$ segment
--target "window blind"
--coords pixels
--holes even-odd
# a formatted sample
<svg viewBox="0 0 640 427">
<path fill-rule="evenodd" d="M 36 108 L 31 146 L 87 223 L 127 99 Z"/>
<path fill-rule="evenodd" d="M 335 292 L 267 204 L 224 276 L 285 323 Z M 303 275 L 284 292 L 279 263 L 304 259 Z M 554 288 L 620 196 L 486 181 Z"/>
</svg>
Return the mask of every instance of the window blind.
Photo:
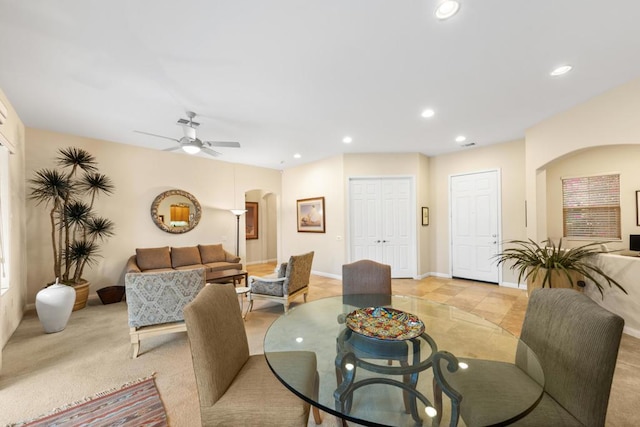
<svg viewBox="0 0 640 427">
<path fill-rule="evenodd" d="M 569 237 L 596 238 L 608 238 L 617 239 L 621 238 L 620 201 L 620 189 L 619 174 L 608 174 L 595 176 L 566 178 L 562 180 L 563 206 L 564 236 Z"/>
</svg>

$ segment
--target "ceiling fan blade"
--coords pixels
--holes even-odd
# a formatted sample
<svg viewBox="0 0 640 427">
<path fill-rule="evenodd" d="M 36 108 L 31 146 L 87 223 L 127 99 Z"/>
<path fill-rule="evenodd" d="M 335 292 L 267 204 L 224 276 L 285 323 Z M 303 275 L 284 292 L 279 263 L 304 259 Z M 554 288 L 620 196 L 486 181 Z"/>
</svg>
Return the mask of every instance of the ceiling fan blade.
<svg viewBox="0 0 640 427">
<path fill-rule="evenodd" d="M 221 155 L 221 153 L 206 147 L 203 147 L 202 150 L 205 153 L 214 157 L 217 157 Z"/>
<path fill-rule="evenodd" d="M 161 150 L 162 151 L 173 151 L 180 150 L 181 148 L 181 146 L 175 146 L 173 147 Z"/>
<path fill-rule="evenodd" d="M 180 141 L 177 139 L 161 135 L 151 133 L 142 131 L 134 130 L 134 132 L 147 135 L 170 140 L 178 142 Z"/>
<path fill-rule="evenodd" d="M 238 148 L 242 147 L 241 146 L 239 142 L 229 141 L 205 141 L 205 143 L 211 146 L 218 147 Z"/>
</svg>

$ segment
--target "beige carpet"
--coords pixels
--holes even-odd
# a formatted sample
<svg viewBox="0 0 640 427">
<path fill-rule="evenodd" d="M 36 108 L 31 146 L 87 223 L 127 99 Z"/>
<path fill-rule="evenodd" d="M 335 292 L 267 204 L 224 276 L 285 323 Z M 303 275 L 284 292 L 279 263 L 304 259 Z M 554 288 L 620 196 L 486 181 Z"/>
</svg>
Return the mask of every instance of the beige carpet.
<svg viewBox="0 0 640 427">
<path fill-rule="evenodd" d="M 199 413 L 195 381 L 186 333 L 179 333 L 147 339 L 141 343 L 141 356 L 134 360 L 130 358 L 130 351 L 126 307 L 125 303 L 101 305 L 99 300 L 92 300 L 87 308 L 73 313 L 67 329 L 57 334 L 44 334 L 34 311 L 29 311 L 3 351 L 3 368 L 0 374 L 0 425 L 34 417 L 58 407 L 155 372 L 157 387 L 166 409 L 170 425 L 191 427 L 200 426 Z M 448 279 L 427 278 L 420 281 L 408 280 L 393 280 L 394 293 L 414 295 L 458 306 L 486 317 L 518 334 L 527 299 L 522 291 Z M 613 384 L 606 426 L 623 427 L 640 425 L 640 413 L 636 410 L 640 391 L 640 340 L 624 334 Z M 251 353 L 261 353 L 264 334 L 269 326 L 282 312 L 282 306 L 258 301 L 245 322 Z M 341 290 L 340 281 L 313 276 L 310 297 L 314 299 L 340 294 Z M 339 426 L 338 420 L 323 413 L 323 426 Z"/>
<path fill-rule="evenodd" d="M 156 384 L 164 404 L 170 426 L 200 426 L 200 419 L 195 380 L 186 333 L 178 333 L 146 339 L 141 342 L 141 355 L 131 360 L 126 307 L 125 302 L 103 306 L 99 300 L 91 300 L 86 308 L 73 313 L 65 331 L 53 334 L 44 334 L 35 312 L 29 311 L 3 351 L 3 368 L 0 374 L 0 425 L 32 418 L 74 401 L 78 401 L 99 391 L 119 386 L 129 381 L 156 373 Z M 268 302 L 256 302 L 245 323 L 249 339 L 251 353 L 261 353 L 264 334 L 269 326 L 282 312 L 282 307 Z M 339 426 L 337 419 L 323 413 L 323 426 Z M 324 291 L 317 291 L 315 297 L 326 296 Z"/>
</svg>

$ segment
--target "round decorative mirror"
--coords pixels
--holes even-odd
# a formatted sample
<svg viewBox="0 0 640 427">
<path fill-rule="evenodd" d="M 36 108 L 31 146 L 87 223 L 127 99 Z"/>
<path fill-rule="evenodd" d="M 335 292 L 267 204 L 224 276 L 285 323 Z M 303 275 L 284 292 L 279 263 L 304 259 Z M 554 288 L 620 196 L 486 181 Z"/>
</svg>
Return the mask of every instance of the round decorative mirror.
<svg viewBox="0 0 640 427">
<path fill-rule="evenodd" d="M 191 194 L 185 191 L 179 190 L 169 190 L 158 195 L 154 200 L 151 207 L 151 217 L 155 224 L 162 230 L 171 233 L 184 233 L 193 229 L 199 223 L 201 216 L 201 206 L 195 197 Z"/>
</svg>

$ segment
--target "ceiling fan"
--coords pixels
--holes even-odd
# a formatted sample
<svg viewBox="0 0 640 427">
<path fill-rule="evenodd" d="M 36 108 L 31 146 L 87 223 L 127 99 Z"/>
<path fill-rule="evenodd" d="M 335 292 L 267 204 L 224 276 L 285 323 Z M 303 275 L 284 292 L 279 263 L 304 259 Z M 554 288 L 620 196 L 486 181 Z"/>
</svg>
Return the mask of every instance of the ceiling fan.
<svg viewBox="0 0 640 427">
<path fill-rule="evenodd" d="M 211 156 L 218 157 L 221 153 L 210 148 L 213 147 L 240 148 L 240 143 L 231 141 L 203 141 L 197 138 L 196 133 L 196 128 L 201 124 L 192 120 L 196 117 L 196 113 L 191 111 L 186 112 L 188 119 L 179 119 L 176 124 L 183 126 L 184 136 L 179 139 L 137 130 L 133 132 L 166 139 L 178 142 L 178 145 L 162 151 L 172 151 L 181 149 L 189 154 L 196 154 L 201 151 Z"/>
</svg>

